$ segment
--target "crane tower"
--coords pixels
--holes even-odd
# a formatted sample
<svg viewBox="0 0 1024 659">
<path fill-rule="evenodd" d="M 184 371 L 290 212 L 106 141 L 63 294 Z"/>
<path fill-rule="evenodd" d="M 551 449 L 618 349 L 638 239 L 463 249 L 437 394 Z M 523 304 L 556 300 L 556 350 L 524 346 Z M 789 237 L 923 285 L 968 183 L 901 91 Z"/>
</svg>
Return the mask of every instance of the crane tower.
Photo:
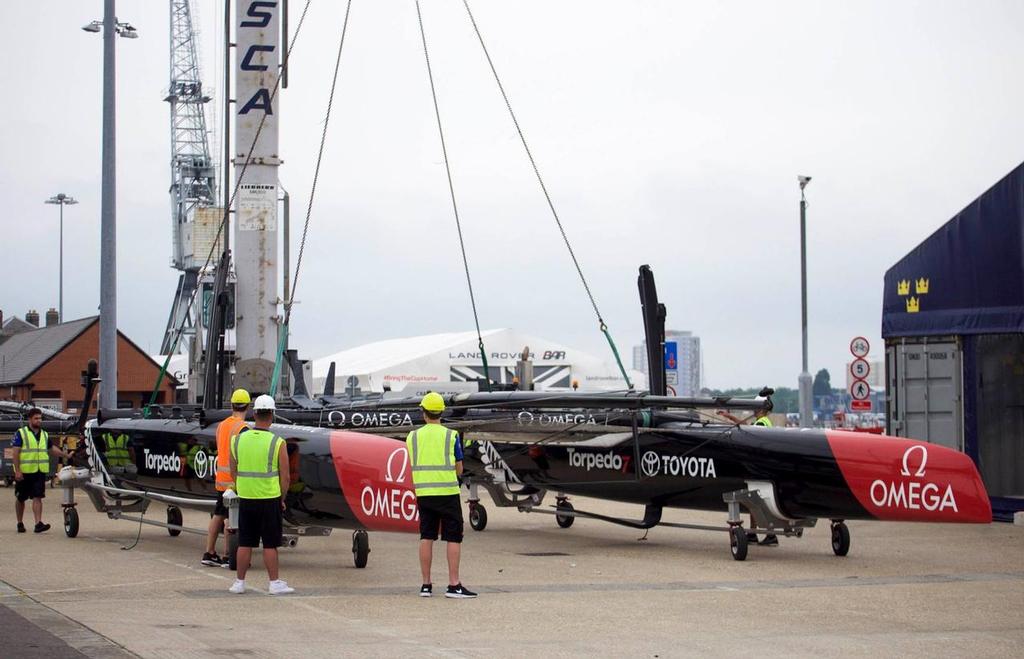
<svg viewBox="0 0 1024 659">
<path fill-rule="evenodd" d="M 196 349 L 183 341 L 174 346 L 174 334 L 184 321 L 186 336 L 194 338 L 197 313 L 188 311 L 189 302 L 199 284 L 200 275 L 217 235 L 223 209 L 215 207 L 216 193 L 216 168 L 209 149 L 205 110 L 205 106 L 212 98 L 204 93 L 200 74 L 190 0 L 170 0 L 170 80 L 166 100 L 170 105 L 171 151 L 171 179 L 170 192 L 172 232 L 172 268 L 182 271 L 160 350 L 162 354 Z M 215 248 L 213 266 L 221 250 Z"/>
</svg>

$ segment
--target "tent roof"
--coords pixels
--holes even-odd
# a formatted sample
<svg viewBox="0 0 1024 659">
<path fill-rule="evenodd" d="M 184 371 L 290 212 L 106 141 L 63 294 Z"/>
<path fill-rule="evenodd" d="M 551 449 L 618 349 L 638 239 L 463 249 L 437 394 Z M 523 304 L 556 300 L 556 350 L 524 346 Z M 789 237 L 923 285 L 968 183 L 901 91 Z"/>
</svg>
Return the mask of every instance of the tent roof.
<svg viewBox="0 0 1024 659">
<path fill-rule="evenodd" d="M 325 377 L 330 361 L 336 362 L 337 374 L 370 373 L 428 356 L 453 347 L 476 341 L 477 336 L 474 331 L 447 333 L 392 339 L 366 344 L 342 351 L 314 360 L 314 377 Z M 486 342 L 487 337 L 506 331 L 506 329 L 483 330 L 482 335 Z"/>
<path fill-rule="evenodd" d="M 1024 162 L 931 235 L 887 271 L 884 278 L 882 333 L 883 338 L 906 336 L 955 335 L 1024 332 Z"/>
</svg>

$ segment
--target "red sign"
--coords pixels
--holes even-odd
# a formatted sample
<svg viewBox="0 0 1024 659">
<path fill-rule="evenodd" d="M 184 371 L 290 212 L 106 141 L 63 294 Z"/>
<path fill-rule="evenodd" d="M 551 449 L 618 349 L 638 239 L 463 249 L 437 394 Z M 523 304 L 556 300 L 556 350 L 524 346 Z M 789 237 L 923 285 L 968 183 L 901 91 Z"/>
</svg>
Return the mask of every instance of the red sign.
<svg viewBox="0 0 1024 659">
<path fill-rule="evenodd" d="M 851 410 L 856 411 L 872 411 L 872 404 L 871 400 L 852 400 L 850 403 Z"/>
<path fill-rule="evenodd" d="M 853 339 L 850 344 L 850 351 L 853 356 L 856 357 L 862 358 L 867 356 L 870 349 L 870 345 L 866 338 L 858 336 Z"/>
<path fill-rule="evenodd" d="M 863 401 L 869 398 L 871 389 L 867 382 L 863 380 L 854 380 L 851 384 L 849 390 L 854 401 Z"/>
</svg>

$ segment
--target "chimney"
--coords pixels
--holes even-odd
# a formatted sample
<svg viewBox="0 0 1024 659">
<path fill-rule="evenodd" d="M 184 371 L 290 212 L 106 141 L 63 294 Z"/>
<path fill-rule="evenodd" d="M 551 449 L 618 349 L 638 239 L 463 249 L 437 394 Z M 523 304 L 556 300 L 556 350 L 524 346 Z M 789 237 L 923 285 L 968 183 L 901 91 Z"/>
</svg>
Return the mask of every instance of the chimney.
<svg viewBox="0 0 1024 659">
<path fill-rule="evenodd" d="M 46 313 L 45 318 L 46 326 L 49 327 L 60 323 L 60 319 L 59 314 L 55 308 L 50 308 Z"/>
<path fill-rule="evenodd" d="M 33 309 L 28 312 L 25 317 L 26 322 L 38 328 L 40 319 L 37 311 Z"/>
</svg>

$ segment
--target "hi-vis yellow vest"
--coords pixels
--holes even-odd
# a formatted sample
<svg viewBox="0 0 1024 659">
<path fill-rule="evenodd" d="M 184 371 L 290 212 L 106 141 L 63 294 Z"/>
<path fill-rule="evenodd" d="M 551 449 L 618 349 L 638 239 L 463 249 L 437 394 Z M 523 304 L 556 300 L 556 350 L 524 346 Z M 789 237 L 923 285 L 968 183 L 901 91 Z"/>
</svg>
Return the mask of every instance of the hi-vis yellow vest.
<svg viewBox="0 0 1024 659">
<path fill-rule="evenodd" d="M 108 465 L 112 467 L 127 466 L 130 462 L 130 455 L 128 449 L 128 436 L 122 433 L 116 436 L 111 433 L 105 433 L 103 437 L 106 447 L 105 455 L 108 461 Z"/>
<path fill-rule="evenodd" d="M 459 494 L 460 490 L 455 465 L 455 443 L 458 439 L 458 433 L 439 424 L 428 424 L 408 434 L 406 442 L 412 466 L 412 478 L 417 497 Z"/>
<path fill-rule="evenodd" d="M 239 497 L 246 499 L 269 499 L 281 496 L 279 476 L 279 450 L 285 441 L 266 430 L 253 429 L 234 436 L 231 445 L 231 452 L 237 463 L 236 491 Z"/>
<path fill-rule="evenodd" d="M 38 440 L 28 426 L 24 426 L 18 430 L 22 440 L 20 455 L 20 468 L 23 474 L 49 473 L 50 461 L 48 451 L 48 435 L 46 431 L 41 429 Z"/>
<path fill-rule="evenodd" d="M 766 416 L 756 419 L 752 425 L 756 425 L 766 427 L 773 427 L 772 421 Z"/>
</svg>

